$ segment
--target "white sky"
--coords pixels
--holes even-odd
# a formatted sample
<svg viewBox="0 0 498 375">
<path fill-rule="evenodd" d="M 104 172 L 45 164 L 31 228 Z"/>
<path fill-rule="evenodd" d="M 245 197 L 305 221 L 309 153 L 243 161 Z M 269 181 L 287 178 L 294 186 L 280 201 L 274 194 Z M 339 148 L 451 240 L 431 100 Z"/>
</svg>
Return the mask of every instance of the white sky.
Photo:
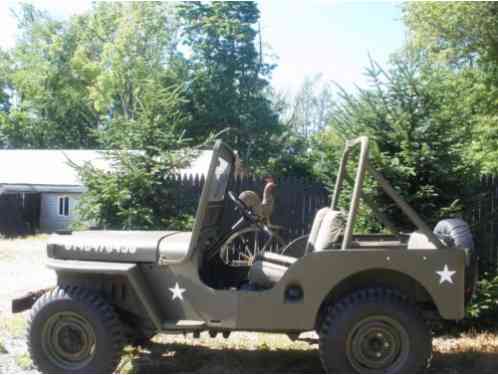
<svg viewBox="0 0 498 375">
<path fill-rule="evenodd" d="M 405 37 L 404 26 L 400 20 L 401 12 L 399 3 L 395 2 L 311 0 L 260 0 L 261 20 L 265 53 L 278 57 L 275 61 L 278 65 L 273 74 L 272 83 L 279 90 L 294 92 L 306 76 L 321 74 L 323 79 L 337 82 L 346 88 L 351 88 L 356 84 L 364 87 L 365 81 L 363 73 L 368 61 L 368 54 L 383 65 L 387 62 L 389 55 L 401 47 Z M 92 3 L 86 0 L 82 1 L 37 0 L 31 2 L 40 8 L 45 9 L 58 18 L 62 18 L 86 11 Z M 2 0 L 0 4 L 0 46 L 5 48 L 14 46 L 16 25 L 10 9 L 15 7 L 18 2 L 13 0 Z"/>
</svg>

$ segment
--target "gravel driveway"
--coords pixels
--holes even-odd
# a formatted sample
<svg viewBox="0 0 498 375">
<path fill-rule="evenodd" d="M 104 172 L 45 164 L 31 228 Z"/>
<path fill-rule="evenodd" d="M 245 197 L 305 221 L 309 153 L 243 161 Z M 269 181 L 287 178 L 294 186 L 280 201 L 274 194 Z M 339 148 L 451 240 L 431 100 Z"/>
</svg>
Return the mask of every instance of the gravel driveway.
<svg viewBox="0 0 498 375">
<path fill-rule="evenodd" d="M 44 266 L 45 254 L 46 236 L 39 236 L 29 239 L 7 240 L 0 240 L 0 297 L 0 373 L 33 372 L 27 356 L 24 334 L 25 322 L 25 314 L 13 316 L 10 311 L 11 307 L 10 303 L 13 298 L 21 296 L 27 292 L 55 285 L 56 279 L 55 273 Z"/>
</svg>

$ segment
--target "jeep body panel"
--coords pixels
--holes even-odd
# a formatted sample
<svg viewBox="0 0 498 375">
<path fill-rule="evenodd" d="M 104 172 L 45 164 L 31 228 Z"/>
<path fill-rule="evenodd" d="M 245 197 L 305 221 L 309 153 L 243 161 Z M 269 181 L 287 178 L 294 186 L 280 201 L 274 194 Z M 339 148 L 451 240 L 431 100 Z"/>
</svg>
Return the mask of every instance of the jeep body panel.
<svg viewBox="0 0 498 375">
<path fill-rule="evenodd" d="M 175 311 L 174 320 L 187 320 L 201 318 L 208 327 L 224 329 L 267 331 L 281 332 L 304 331 L 314 329 L 319 310 L 324 300 L 343 281 L 367 271 L 381 272 L 391 270 L 405 276 L 414 282 L 413 287 L 420 286 L 427 292 L 443 319 L 460 320 L 464 315 L 464 286 L 465 252 L 461 250 L 417 250 L 401 251 L 397 249 L 361 250 L 354 249 L 346 251 L 333 250 L 310 254 L 300 259 L 291 266 L 281 280 L 272 289 L 255 291 L 233 290 L 216 290 L 208 287 L 197 277 L 193 277 L 195 270 L 187 264 L 173 266 L 164 268 L 151 266 L 145 276 L 162 296 L 157 300 L 162 303 L 162 308 L 168 315 Z M 289 286 L 299 286 L 303 292 L 303 298 L 297 301 L 286 300 L 286 291 Z M 437 272 L 444 272 L 445 268 L 458 271 L 452 275 L 451 282 L 446 281 L 441 284 L 441 277 Z M 177 283 L 184 291 L 183 300 L 177 299 L 173 300 L 171 290 Z M 186 311 L 197 311 L 196 316 L 188 316 Z M 375 278 L 369 286 L 376 287 Z M 394 288 L 398 285 L 390 285 Z"/>
<path fill-rule="evenodd" d="M 300 259 L 291 266 L 283 277 L 273 288 L 266 291 L 240 293 L 238 326 L 242 329 L 253 330 L 285 331 L 293 329 L 299 331 L 314 329 L 320 307 L 329 294 L 333 295 L 337 287 L 344 281 L 368 271 L 379 275 L 378 279 L 369 277 L 369 285 L 363 285 L 363 288 L 380 286 L 377 282 L 385 281 L 381 276 L 383 272 L 393 271 L 414 281 L 413 289 L 418 284 L 428 293 L 442 318 L 450 320 L 458 320 L 464 318 L 464 287 L 465 251 L 453 249 L 433 250 L 409 250 L 387 249 L 365 250 L 353 249 L 351 250 L 333 250 L 310 254 Z M 303 298 L 297 301 L 289 301 L 286 297 L 286 289 L 292 286 L 300 286 Z M 450 271 L 458 270 L 452 277 L 452 282 L 442 282 L 438 272 L 444 271 L 446 266 Z M 386 285 L 394 289 L 398 285 Z"/>
</svg>

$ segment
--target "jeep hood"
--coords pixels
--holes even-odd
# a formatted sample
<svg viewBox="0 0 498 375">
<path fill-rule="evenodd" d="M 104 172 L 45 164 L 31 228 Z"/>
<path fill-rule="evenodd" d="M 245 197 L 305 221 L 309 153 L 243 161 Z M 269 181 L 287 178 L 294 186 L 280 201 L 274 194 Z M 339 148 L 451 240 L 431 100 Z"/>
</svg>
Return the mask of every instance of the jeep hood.
<svg viewBox="0 0 498 375">
<path fill-rule="evenodd" d="M 159 258 L 172 262 L 177 262 L 183 260 L 187 254 L 190 243 L 191 232 L 167 231 L 107 231 L 82 231 L 69 234 L 55 234 L 50 236 L 47 245 L 47 256 L 51 258 L 71 260 L 125 262 L 157 262 Z"/>
</svg>

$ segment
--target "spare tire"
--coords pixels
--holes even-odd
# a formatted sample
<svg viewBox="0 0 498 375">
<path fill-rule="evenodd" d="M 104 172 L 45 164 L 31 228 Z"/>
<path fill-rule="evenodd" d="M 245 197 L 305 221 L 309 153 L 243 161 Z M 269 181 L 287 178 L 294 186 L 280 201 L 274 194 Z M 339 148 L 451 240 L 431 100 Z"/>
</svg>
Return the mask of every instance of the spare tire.
<svg viewBox="0 0 498 375">
<path fill-rule="evenodd" d="M 465 279 L 465 302 L 468 303 L 471 299 L 474 293 L 478 276 L 478 257 L 475 250 L 475 246 L 471 230 L 467 223 L 461 219 L 456 218 L 441 220 L 436 226 L 433 233 L 448 246 L 451 247 L 457 247 L 467 249 L 470 253 L 466 260 L 470 261 L 466 264 Z"/>
<path fill-rule="evenodd" d="M 466 222 L 461 219 L 456 218 L 454 219 L 445 219 L 440 221 L 435 227 L 434 232 L 438 238 L 444 241 L 448 246 L 453 247 L 459 247 L 467 249 L 474 251 L 474 243 L 472 234 L 470 229 Z"/>
</svg>

